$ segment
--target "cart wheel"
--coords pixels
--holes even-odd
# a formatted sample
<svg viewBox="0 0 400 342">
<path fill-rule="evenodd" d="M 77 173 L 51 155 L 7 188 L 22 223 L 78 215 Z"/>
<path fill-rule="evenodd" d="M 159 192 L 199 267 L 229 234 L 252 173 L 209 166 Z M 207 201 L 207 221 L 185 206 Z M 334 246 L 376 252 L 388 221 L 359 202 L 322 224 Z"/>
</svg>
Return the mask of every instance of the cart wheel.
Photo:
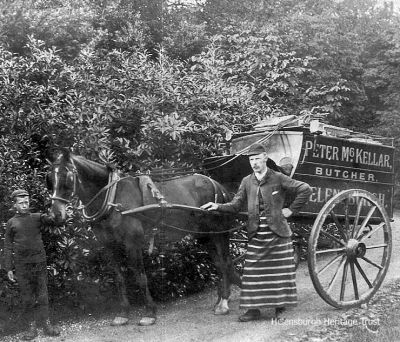
<svg viewBox="0 0 400 342">
<path fill-rule="evenodd" d="M 392 247 L 392 242 L 390 222 L 386 210 L 376 197 L 367 191 L 358 189 L 353 189 L 340 192 L 328 201 L 321 210 L 314 223 L 308 245 L 308 265 L 311 278 L 317 293 L 328 303 L 337 308 L 348 308 L 357 306 L 370 300 L 382 283 L 386 274 L 389 265 Z"/>
</svg>

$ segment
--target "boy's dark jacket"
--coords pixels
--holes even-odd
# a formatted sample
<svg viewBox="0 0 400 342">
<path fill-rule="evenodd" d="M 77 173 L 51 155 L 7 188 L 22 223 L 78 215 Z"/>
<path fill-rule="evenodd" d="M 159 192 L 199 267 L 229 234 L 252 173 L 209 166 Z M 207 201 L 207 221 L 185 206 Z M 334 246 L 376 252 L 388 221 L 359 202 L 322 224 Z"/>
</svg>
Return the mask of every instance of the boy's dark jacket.
<svg viewBox="0 0 400 342">
<path fill-rule="evenodd" d="M 44 224 L 49 224 L 53 223 L 52 217 L 45 214 L 37 213 L 25 213 L 27 214 L 16 213 L 7 223 L 5 235 L 4 248 L 4 268 L 8 271 L 13 269 L 13 260 L 15 264 L 37 263 L 46 261 L 46 256 L 42 239 L 41 228 Z"/>
<path fill-rule="evenodd" d="M 296 215 L 307 202 L 311 193 L 311 188 L 308 184 L 291 178 L 278 172 L 269 169 L 263 179 L 259 182 L 253 173 L 243 178 L 238 190 L 231 202 L 218 205 L 218 210 L 228 212 L 239 212 L 247 203 L 248 219 L 248 232 L 250 236 L 257 231 L 259 222 L 259 201 L 258 192 L 261 192 L 265 208 L 265 212 L 270 229 L 278 235 L 282 237 L 290 237 L 292 233 L 285 217 L 283 216 L 282 211 L 287 193 L 294 194 L 294 199 L 288 208 Z"/>
</svg>

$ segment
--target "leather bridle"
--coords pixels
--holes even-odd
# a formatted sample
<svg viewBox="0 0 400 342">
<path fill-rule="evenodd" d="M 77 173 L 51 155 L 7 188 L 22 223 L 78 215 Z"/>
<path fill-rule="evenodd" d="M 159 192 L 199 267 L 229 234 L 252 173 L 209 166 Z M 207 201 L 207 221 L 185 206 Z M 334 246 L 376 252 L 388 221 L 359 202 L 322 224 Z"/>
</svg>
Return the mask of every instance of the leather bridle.
<svg viewBox="0 0 400 342">
<path fill-rule="evenodd" d="M 80 199 L 78 199 L 81 204 L 76 208 L 82 211 L 82 215 L 86 220 L 93 221 L 98 220 L 106 215 L 111 208 L 115 206 L 114 203 L 117 185 L 119 181 L 128 177 L 120 177 L 120 171 L 114 171 L 109 173 L 109 177 L 108 184 L 102 188 L 84 205 Z M 60 166 L 55 166 L 54 172 L 55 176 L 54 193 L 50 198 L 52 201 L 56 200 L 60 201 L 64 203 L 70 203 L 77 195 L 77 186 L 78 182 L 81 183 L 78 173 L 77 169 L 72 159 L 70 161 L 72 165 L 72 170 L 65 166 L 67 173 L 72 173 L 73 189 L 69 199 L 67 199 L 57 195 L 57 190 L 59 179 L 58 175 Z M 88 207 L 105 191 L 105 197 L 100 207 L 96 212 L 92 214 L 88 214 Z M 68 180 L 68 174 L 67 177 Z"/>
<path fill-rule="evenodd" d="M 52 200 L 57 200 L 66 203 L 70 203 L 71 201 L 75 196 L 76 195 L 77 183 L 78 176 L 77 175 L 77 170 L 74 164 L 72 163 L 73 167 L 72 172 L 69 168 L 65 166 L 67 173 L 72 173 L 73 184 L 73 188 L 72 192 L 70 196 L 71 199 L 66 199 L 62 197 L 56 195 L 59 178 L 58 175 L 60 166 L 56 166 L 54 169 L 55 178 L 55 184 L 53 185 L 54 191 L 53 195 L 49 197 Z M 67 178 L 68 180 L 68 175 Z"/>
</svg>

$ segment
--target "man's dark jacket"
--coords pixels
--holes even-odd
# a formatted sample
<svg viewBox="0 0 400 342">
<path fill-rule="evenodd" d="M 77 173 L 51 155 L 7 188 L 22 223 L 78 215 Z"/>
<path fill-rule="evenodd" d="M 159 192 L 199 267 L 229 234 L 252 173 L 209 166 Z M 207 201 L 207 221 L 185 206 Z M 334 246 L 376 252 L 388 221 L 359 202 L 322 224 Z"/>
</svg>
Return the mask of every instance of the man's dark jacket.
<svg viewBox="0 0 400 342">
<path fill-rule="evenodd" d="M 282 237 L 290 237 L 292 234 L 286 219 L 282 213 L 286 195 L 290 193 L 294 199 L 289 206 L 294 215 L 298 213 L 308 200 L 311 193 L 311 187 L 306 183 L 298 181 L 278 172 L 268 169 L 266 174 L 263 179 L 259 182 L 253 173 L 243 178 L 238 190 L 231 202 L 224 204 L 218 204 L 218 210 L 228 212 L 237 212 L 244 208 L 247 201 L 248 221 L 248 232 L 250 236 L 257 231 L 259 222 L 259 198 L 258 193 L 260 192 L 264 202 L 265 212 L 270 229 L 278 235 Z"/>
</svg>

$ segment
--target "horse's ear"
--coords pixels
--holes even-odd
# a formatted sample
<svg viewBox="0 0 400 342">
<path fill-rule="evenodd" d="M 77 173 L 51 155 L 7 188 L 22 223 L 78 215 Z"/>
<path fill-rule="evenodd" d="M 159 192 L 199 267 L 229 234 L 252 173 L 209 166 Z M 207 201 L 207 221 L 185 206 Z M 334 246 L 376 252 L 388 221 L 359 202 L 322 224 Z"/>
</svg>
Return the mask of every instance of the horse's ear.
<svg viewBox="0 0 400 342">
<path fill-rule="evenodd" d="M 50 165 L 57 161 L 60 157 L 61 156 L 66 159 L 68 160 L 70 156 L 70 152 L 67 148 L 63 148 L 57 147 L 58 148 L 53 148 L 46 158 L 47 163 L 51 164 Z"/>
<path fill-rule="evenodd" d="M 45 159 L 48 164 L 51 165 L 56 161 L 58 156 L 60 153 L 60 152 L 56 150 L 53 150 L 51 151 L 47 154 L 46 159 Z"/>
<path fill-rule="evenodd" d="M 55 162 L 60 152 L 58 147 L 56 146 L 52 146 L 47 148 L 44 157 L 45 161 L 50 165 Z"/>
<path fill-rule="evenodd" d="M 71 152 L 68 148 L 63 148 L 61 149 L 61 153 L 62 153 L 64 158 L 68 160 L 70 158 Z"/>
</svg>

